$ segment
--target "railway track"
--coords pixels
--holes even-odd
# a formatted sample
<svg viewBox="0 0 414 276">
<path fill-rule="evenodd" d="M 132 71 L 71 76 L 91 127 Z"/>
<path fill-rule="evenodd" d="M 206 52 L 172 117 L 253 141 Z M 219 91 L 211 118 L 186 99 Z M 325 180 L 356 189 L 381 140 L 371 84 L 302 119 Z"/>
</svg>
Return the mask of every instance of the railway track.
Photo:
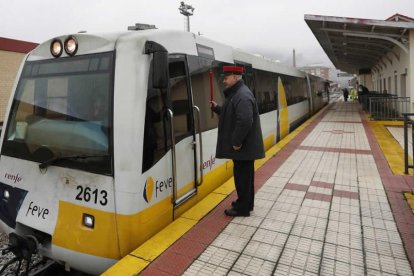
<svg viewBox="0 0 414 276">
<path fill-rule="evenodd" d="M 8 236 L 4 233 L 0 231 L 0 276 L 12 275 L 23 276 L 88 276 L 80 272 L 74 271 L 69 272 L 65 270 L 64 266 L 56 262 L 46 258 L 44 258 L 38 254 L 34 253 L 27 259 L 22 256 L 19 260 L 16 256 L 10 249 Z M 29 266 L 26 264 L 29 260 Z"/>
</svg>

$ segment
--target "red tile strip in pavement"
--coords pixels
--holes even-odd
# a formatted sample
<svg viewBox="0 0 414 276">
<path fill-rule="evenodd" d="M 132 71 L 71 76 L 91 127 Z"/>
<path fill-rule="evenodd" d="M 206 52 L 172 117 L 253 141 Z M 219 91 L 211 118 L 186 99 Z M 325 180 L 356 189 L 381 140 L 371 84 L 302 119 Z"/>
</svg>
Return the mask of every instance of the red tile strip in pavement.
<svg viewBox="0 0 414 276">
<path fill-rule="evenodd" d="M 329 189 L 333 189 L 334 185 L 335 184 L 324 182 L 317 181 L 313 181 L 309 184 L 312 186 L 324 188 Z"/>
<path fill-rule="evenodd" d="M 347 131 L 341 130 L 329 130 L 327 131 L 321 131 L 324 132 L 328 132 L 333 134 L 337 134 L 352 133 L 356 133 L 354 132 Z"/>
<path fill-rule="evenodd" d="M 291 183 L 287 183 L 284 187 L 284 189 L 294 190 L 301 191 L 307 191 L 309 187 L 308 185 L 297 184 Z"/>
<path fill-rule="evenodd" d="M 348 149 L 344 148 L 328 148 L 324 147 L 306 146 L 300 146 L 298 149 L 314 151 L 334 152 L 338 153 L 342 153 L 361 154 L 367 154 L 371 155 L 373 151 L 367 150 Z"/>
<path fill-rule="evenodd" d="M 332 196 L 327 194 L 318 193 L 312 192 L 307 192 L 305 196 L 306 199 L 318 200 L 327 202 L 331 202 Z"/>
<path fill-rule="evenodd" d="M 344 197 L 352 199 L 359 199 L 359 193 L 355 192 L 346 191 L 340 190 L 334 190 L 333 192 L 333 196 L 340 197 Z"/>
<path fill-rule="evenodd" d="M 348 121 L 334 120 L 336 121 L 332 120 L 324 120 L 326 119 L 322 120 L 323 123 L 327 122 L 336 123 L 345 123 L 358 124 L 362 122 L 360 121 Z"/>
</svg>

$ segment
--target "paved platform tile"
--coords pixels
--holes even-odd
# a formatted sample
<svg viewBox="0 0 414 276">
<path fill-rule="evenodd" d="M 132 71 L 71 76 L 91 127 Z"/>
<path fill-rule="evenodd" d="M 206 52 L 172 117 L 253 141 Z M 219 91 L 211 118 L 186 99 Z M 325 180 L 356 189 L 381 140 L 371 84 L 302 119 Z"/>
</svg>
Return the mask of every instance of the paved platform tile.
<svg viewBox="0 0 414 276">
<path fill-rule="evenodd" d="M 200 255 L 201 256 L 197 259 L 203 262 L 211 264 L 225 268 L 229 270 L 235 262 L 239 255 L 238 253 L 228 250 L 221 248 L 219 248 L 214 246 L 210 246 Z"/>
<path fill-rule="evenodd" d="M 288 265 L 302 270 L 307 271 L 314 273 L 318 273 L 319 269 L 319 266 L 321 257 L 316 255 L 313 255 L 298 251 L 293 250 L 286 248 L 282 253 L 278 263 Z"/>
<path fill-rule="evenodd" d="M 351 276 L 361 276 L 365 275 L 364 268 L 365 267 L 357 266 L 352 264 L 346 263 L 336 260 L 324 258 L 322 260 L 320 271 L 320 275 Z"/>
<path fill-rule="evenodd" d="M 212 243 L 211 245 L 221 248 L 241 253 L 248 242 L 250 240 L 249 239 L 233 236 L 226 233 L 221 233 Z"/>
<path fill-rule="evenodd" d="M 185 271 L 183 275 L 188 276 L 200 275 L 203 276 L 212 276 L 210 275 L 218 276 L 227 275 L 228 271 L 227 269 L 211 264 L 203 262 L 199 260 L 195 260 L 191 266 Z"/>
<path fill-rule="evenodd" d="M 283 247 L 281 246 L 276 246 L 266 243 L 264 243 L 252 240 L 247 245 L 244 251 L 243 250 L 243 254 L 262 259 L 273 262 L 277 261 L 282 251 Z"/>
<path fill-rule="evenodd" d="M 321 255 L 323 246 L 323 242 L 321 241 L 310 239 L 308 238 L 291 235 L 290 235 L 285 246 L 286 248 L 301 252 L 319 256 Z"/>
<path fill-rule="evenodd" d="M 265 243 L 276 246 L 283 247 L 288 237 L 288 234 L 275 231 L 276 230 L 269 230 L 261 228 L 259 228 L 252 238 L 252 241 L 256 241 Z"/>
<path fill-rule="evenodd" d="M 232 271 L 246 275 L 272 275 L 275 265 L 275 263 L 258 258 L 253 257 L 248 255 L 242 254 L 235 264 L 232 269 Z"/>
</svg>

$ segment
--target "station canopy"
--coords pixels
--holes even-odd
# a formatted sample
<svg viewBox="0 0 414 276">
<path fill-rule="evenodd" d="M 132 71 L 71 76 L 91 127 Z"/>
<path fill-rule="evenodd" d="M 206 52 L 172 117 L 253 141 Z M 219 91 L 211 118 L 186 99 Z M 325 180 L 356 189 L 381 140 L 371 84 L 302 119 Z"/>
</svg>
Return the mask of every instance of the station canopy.
<svg viewBox="0 0 414 276">
<path fill-rule="evenodd" d="M 405 53 L 409 54 L 409 29 L 414 30 L 414 19 L 398 14 L 396 14 L 385 20 L 380 20 L 314 15 L 305 15 L 305 20 L 309 27 L 327 55 L 337 69 L 354 74 L 369 74 L 372 69 L 381 71 L 387 66 L 384 61 L 386 61 L 392 64 L 392 55 L 399 60 L 400 58 L 399 51 L 395 51 L 397 46 Z"/>
</svg>

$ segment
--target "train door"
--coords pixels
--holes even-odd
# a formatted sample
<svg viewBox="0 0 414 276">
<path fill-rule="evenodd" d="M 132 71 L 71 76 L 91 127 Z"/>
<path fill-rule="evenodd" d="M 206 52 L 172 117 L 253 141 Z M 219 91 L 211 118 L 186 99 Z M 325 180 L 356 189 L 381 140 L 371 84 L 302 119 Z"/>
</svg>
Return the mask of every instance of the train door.
<svg viewBox="0 0 414 276">
<path fill-rule="evenodd" d="M 194 196 L 197 192 L 197 143 L 195 133 L 195 125 L 194 114 L 198 110 L 193 108 L 193 103 L 191 93 L 187 62 L 187 57 L 184 55 L 169 55 L 169 95 L 170 103 L 169 116 L 171 116 L 172 141 L 172 145 L 173 188 L 173 203 L 175 208 L 184 202 Z"/>
</svg>

